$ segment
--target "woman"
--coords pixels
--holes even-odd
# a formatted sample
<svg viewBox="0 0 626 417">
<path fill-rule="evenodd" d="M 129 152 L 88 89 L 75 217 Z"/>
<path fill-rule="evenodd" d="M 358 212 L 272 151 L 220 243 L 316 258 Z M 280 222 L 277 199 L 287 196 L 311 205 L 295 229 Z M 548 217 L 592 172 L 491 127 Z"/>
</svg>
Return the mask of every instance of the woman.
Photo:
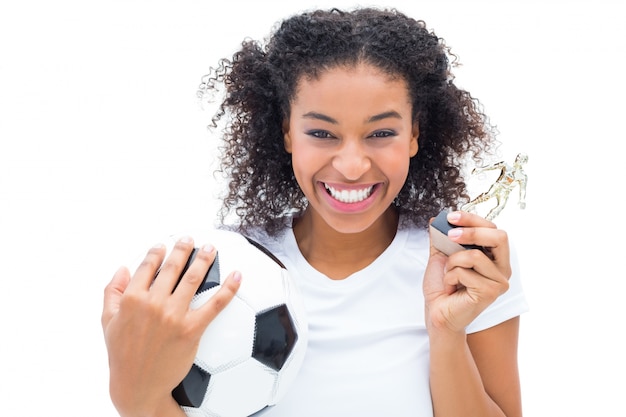
<svg viewBox="0 0 626 417">
<path fill-rule="evenodd" d="M 202 91 L 207 94 L 223 82 L 227 94 L 213 123 L 228 115 L 222 166 L 230 180 L 221 219 L 236 215 L 235 229 L 259 239 L 285 264 L 302 290 L 310 325 L 308 349 L 300 375 L 280 403 L 259 413 L 268 416 L 382 416 L 522 416 L 517 359 L 519 316 L 527 307 L 511 258 L 506 233 L 478 215 L 453 210 L 447 219 L 456 226 L 448 235 L 453 241 L 487 248 L 462 251 L 448 257 L 430 245 L 427 224 L 441 210 L 468 202 L 461 162 L 489 150 L 494 138 L 475 99 L 454 85 L 446 45 L 422 23 L 393 10 L 359 9 L 351 12 L 317 11 L 290 17 L 275 30 L 266 45 L 247 40 L 231 60 L 225 60 L 203 80 Z M 231 299 L 243 278 L 236 270 L 218 293 L 200 309 L 192 311 L 188 307 L 195 288 L 215 256 L 213 246 L 205 246 L 176 289 L 172 291 L 194 243 L 190 238 L 180 240 L 166 262 L 162 245 L 151 249 L 133 277 L 124 267 L 117 272 L 105 292 L 103 324 L 110 359 L 112 400 L 122 416 L 184 415 L 170 394 L 191 366 L 203 330 Z M 159 277 L 151 283 L 160 265 Z"/>
</svg>

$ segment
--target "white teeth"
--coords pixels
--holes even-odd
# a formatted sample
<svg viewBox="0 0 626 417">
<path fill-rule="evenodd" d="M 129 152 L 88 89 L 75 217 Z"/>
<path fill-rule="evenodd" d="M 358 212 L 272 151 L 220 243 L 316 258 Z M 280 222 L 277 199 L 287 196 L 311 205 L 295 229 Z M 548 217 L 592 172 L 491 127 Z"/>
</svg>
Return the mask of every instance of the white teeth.
<svg viewBox="0 0 626 417">
<path fill-rule="evenodd" d="M 363 189 L 357 190 L 354 189 L 350 190 L 337 190 L 330 186 L 324 183 L 326 189 L 328 190 L 332 197 L 339 201 L 343 203 L 356 203 L 364 200 L 370 196 L 372 191 L 374 187 L 372 186 Z"/>
</svg>

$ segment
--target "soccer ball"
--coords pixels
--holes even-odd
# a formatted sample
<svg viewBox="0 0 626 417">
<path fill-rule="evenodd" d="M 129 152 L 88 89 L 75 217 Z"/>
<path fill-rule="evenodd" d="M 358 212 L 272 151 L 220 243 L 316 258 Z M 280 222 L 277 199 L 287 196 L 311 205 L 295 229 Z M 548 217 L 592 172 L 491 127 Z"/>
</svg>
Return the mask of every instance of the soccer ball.
<svg viewBox="0 0 626 417">
<path fill-rule="evenodd" d="M 197 308 L 206 302 L 218 289 L 220 285 L 233 270 L 241 271 L 243 279 L 236 296 L 210 324 L 202 336 L 194 363 L 186 377 L 171 393 L 189 417 L 227 417 L 248 416 L 266 407 L 274 404 L 281 398 L 295 378 L 303 361 L 307 343 L 307 328 L 303 304 L 286 268 L 266 249 L 254 241 L 234 232 L 222 230 L 211 230 L 203 233 L 189 233 L 196 242 L 211 243 L 216 247 L 217 255 L 191 303 L 191 308 Z M 197 252 L 197 248 L 192 252 L 187 267 Z"/>
</svg>

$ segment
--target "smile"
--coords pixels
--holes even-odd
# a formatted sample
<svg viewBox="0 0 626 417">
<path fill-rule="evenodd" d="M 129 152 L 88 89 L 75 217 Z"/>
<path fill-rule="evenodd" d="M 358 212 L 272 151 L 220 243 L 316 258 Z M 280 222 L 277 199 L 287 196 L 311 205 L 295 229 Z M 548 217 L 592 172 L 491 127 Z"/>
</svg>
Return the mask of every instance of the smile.
<svg viewBox="0 0 626 417">
<path fill-rule="evenodd" d="M 324 186 L 328 192 L 332 197 L 340 202 L 345 203 L 357 203 L 363 201 L 369 197 L 374 189 L 373 185 L 362 189 L 338 190 L 324 183 Z"/>
</svg>

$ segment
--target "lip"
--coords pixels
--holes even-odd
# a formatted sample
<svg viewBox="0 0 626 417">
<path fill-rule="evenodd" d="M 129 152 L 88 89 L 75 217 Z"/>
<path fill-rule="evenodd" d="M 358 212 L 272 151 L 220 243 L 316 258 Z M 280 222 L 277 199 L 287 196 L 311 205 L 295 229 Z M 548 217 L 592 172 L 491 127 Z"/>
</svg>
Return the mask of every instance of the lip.
<svg viewBox="0 0 626 417">
<path fill-rule="evenodd" d="M 363 211 L 370 207 L 374 202 L 381 189 L 381 183 L 359 184 L 347 184 L 324 182 L 318 182 L 318 186 L 320 194 L 327 203 L 335 210 L 346 213 L 351 213 Z M 366 198 L 357 202 L 343 202 L 338 200 L 331 195 L 325 186 L 331 187 L 335 190 L 342 191 L 363 191 L 371 188 L 371 190 Z"/>
</svg>

